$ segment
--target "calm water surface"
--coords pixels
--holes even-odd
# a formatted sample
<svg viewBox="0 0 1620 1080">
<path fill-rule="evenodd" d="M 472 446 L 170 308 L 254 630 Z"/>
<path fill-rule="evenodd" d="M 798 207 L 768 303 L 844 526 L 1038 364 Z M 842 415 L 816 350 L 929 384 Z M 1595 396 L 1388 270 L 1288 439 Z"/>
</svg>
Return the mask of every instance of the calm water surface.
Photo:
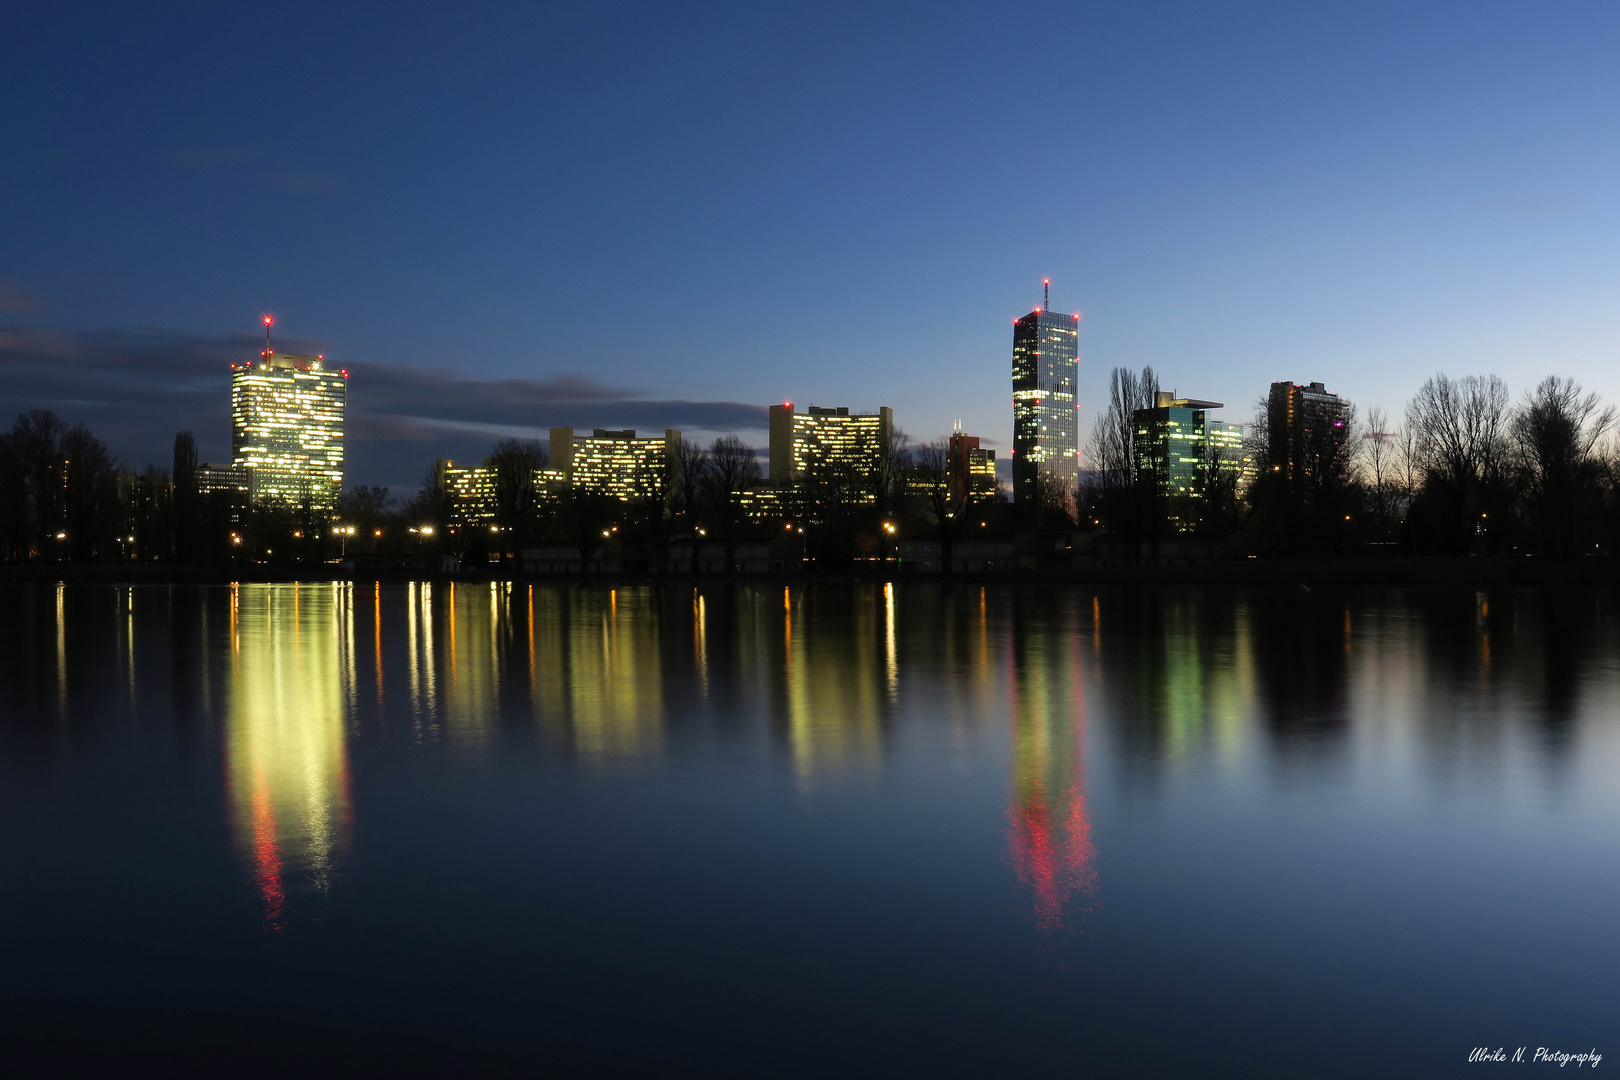
<svg viewBox="0 0 1620 1080">
<path fill-rule="evenodd" d="M 1475 1045 L 1597 1050 L 1620 1069 L 1620 613 L 1616 598 L 1532 593 L 1123 590 L 916 585 L 601 587 L 301 584 L 203 588 L 6 588 L 0 594 L 0 1004 L 26 1018 L 149 1041 L 267 1039 L 312 1049 L 391 1045 L 525 1056 L 568 1051 L 684 1076 L 1477 1075 L 1464 1059 Z"/>
</svg>

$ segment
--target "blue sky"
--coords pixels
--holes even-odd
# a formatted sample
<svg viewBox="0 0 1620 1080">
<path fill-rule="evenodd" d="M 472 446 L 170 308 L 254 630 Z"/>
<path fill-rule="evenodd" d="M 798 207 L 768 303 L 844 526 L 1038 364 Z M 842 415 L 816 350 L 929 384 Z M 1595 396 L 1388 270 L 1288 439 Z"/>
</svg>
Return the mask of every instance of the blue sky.
<svg viewBox="0 0 1620 1080">
<path fill-rule="evenodd" d="M 1426 374 L 1497 371 L 1517 393 L 1555 371 L 1619 401 L 1620 260 L 1614 187 L 1620 159 L 1620 6 L 1591 4 L 1207 4 L 675 6 L 599 5 L 279 5 L 33 5 L 10 15 L 0 50 L 0 369 L 0 409 L 45 406 L 93 425 L 127 461 L 162 460 L 175 427 L 195 428 L 205 459 L 227 452 L 227 361 L 250 352 L 259 313 L 276 312 L 282 344 L 321 351 L 354 369 L 352 480 L 410 487 L 435 456 L 476 456 L 494 435 L 566 424 L 740 431 L 763 446 L 762 405 L 775 401 L 892 408 L 917 439 L 941 437 L 956 419 L 1004 447 L 1010 438 L 1010 326 L 1052 277 L 1054 308 L 1082 311 L 1082 431 L 1090 428 L 1111 366 L 1153 364 L 1167 386 L 1247 412 L 1272 378 L 1308 379 L 1394 414 Z"/>
</svg>

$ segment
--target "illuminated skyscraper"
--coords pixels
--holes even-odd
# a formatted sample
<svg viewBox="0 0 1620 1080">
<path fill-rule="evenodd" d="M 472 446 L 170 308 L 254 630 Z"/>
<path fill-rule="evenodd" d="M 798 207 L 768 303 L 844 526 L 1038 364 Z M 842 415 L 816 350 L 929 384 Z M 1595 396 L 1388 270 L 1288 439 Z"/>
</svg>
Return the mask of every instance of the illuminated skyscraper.
<svg viewBox="0 0 1620 1080">
<path fill-rule="evenodd" d="M 1044 304 L 1014 323 L 1012 376 L 1014 416 L 1013 479 L 1015 503 L 1026 504 L 1036 499 L 1036 475 L 1043 472 L 1061 484 L 1064 492 L 1073 491 L 1078 478 L 1079 456 L 1076 388 L 1078 369 L 1078 315 L 1051 313 Z"/>
<path fill-rule="evenodd" d="M 347 372 L 326 370 L 323 357 L 265 351 L 258 360 L 232 366 L 233 466 L 246 471 L 253 499 L 281 501 L 293 506 L 336 512 L 342 496 Z"/>
</svg>

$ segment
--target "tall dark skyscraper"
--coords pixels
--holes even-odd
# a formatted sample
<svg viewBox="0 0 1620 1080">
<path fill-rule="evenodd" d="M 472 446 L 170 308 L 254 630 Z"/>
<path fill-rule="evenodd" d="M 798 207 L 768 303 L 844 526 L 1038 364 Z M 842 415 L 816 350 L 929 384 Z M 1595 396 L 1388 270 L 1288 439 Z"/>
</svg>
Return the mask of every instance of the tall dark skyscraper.
<svg viewBox="0 0 1620 1080">
<path fill-rule="evenodd" d="M 1332 457 L 1343 443 L 1348 405 L 1344 399 L 1326 391 L 1324 383 L 1296 384 L 1288 381 L 1272 382 L 1268 400 L 1269 464 L 1292 483 L 1311 473 L 1321 461 Z"/>
<path fill-rule="evenodd" d="M 1076 389 L 1078 362 L 1078 315 L 1049 312 L 1049 292 L 1047 302 L 1014 323 L 1012 370 L 1014 421 L 1014 440 L 1012 466 L 1015 503 L 1024 504 L 1036 498 L 1036 475 L 1045 472 L 1070 492 L 1078 479 L 1079 457 Z"/>
</svg>

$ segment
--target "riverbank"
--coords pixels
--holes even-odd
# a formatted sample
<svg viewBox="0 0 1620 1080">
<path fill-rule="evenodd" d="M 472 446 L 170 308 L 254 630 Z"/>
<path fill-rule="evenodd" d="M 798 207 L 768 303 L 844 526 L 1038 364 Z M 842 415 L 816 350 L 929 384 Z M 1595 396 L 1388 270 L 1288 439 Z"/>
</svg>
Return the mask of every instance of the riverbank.
<svg viewBox="0 0 1620 1080">
<path fill-rule="evenodd" d="M 1256 558 L 1217 560 L 1197 565 L 1094 563 L 1030 570 L 1010 569 L 948 575 L 915 573 L 904 564 L 873 565 L 825 573 L 714 575 L 613 574 L 533 577 L 517 574 L 499 565 L 447 574 L 405 569 L 355 571 L 336 564 L 317 567 L 231 566 L 210 568 L 152 564 L 37 564 L 0 566 L 0 584 L 215 585 L 242 582 L 350 581 L 359 583 L 423 581 L 454 582 L 523 581 L 614 583 L 627 582 L 784 581 L 952 581 L 980 583 L 1267 586 L 1382 586 L 1416 588 L 1604 588 L 1620 586 L 1620 557 L 1598 556 L 1563 561 L 1524 557 L 1494 558 L 1405 558 L 1381 556 L 1330 558 Z"/>
</svg>

